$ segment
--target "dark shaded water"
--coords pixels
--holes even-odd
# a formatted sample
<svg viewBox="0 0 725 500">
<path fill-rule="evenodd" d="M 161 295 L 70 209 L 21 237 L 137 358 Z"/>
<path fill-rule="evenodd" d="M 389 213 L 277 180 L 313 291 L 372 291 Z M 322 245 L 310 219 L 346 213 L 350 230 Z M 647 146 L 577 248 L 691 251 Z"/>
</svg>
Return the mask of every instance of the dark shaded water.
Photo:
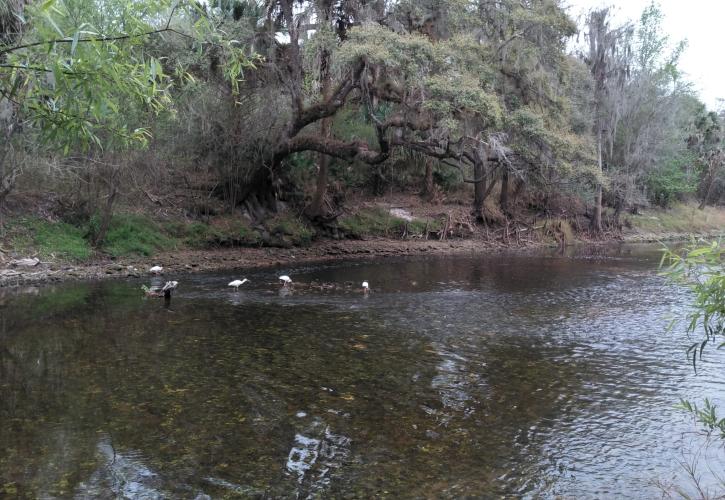
<svg viewBox="0 0 725 500">
<path fill-rule="evenodd" d="M 696 376 L 684 356 L 687 339 L 680 331 L 665 333 L 668 318 L 685 314 L 688 295 L 657 276 L 658 253 L 629 250 L 607 257 L 494 257 L 393 260 L 285 269 L 298 282 L 370 282 L 374 292 L 367 298 L 353 289 L 303 290 L 280 296 L 273 270 L 250 273 L 251 285 L 236 293 L 225 286 L 237 273 L 179 277 L 180 289 L 168 309 L 160 299 L 142 298 L 137 281 L 71 284 L 0 297 L 0 492 L 36 497 L 206 498 L 210 497 L 450 497 L 475 496 L 660 497 L 656 481 L 690 487 L 680 463 L 698 455 L 723 469 L 718 445 L 708 447 L 690 418 L 674 408 L 680 397 L 723 399 L 723 354 L 709 351 Z"/>
</svg>

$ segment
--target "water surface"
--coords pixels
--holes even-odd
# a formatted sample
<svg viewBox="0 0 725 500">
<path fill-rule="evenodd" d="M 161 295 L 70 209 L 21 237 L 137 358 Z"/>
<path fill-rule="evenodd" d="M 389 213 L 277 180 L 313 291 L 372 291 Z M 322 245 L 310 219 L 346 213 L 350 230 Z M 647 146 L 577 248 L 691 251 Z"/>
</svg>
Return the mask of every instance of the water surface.
<svg viewBox="0 0 725 500">
<path fill-rule="evenodd" d="M 240 273 L 179 276 L 180 287 L 171 304 L 141 296 L 141 281 L 86 283 L 23 289 L 0 297 L 0 492 L 32 497 L 223 498 L 317 498 L 513 496 L 591 498 L 662 496 L 657 483 L 689 487 L 682 466 L 698 457 L 722 465 L 721 449 L 707 444 L 689 417 L 673 407 L 682 398 L 723 400 L 723 355 L 711 350 L 695 374 L 684 353 L 689 341 L 680 330 L 664 331 L 670 318 L 684 316 L 689 297 L 683 289 L 667 285 L 657 273 L 658 253 L 628 249 L 608 255 L 455 257 L 384 260 L 259 271 L 243 274 L 252 281 L 237 293 L 224 285 Z M 332 288 L 300 288 L 282 294 L 274 282 L 277 273 L 290 274 L 296 282 L 338 284 Z M 356 287 L 366 279 L 374 290 L 367 298 Z"/>
</svg>

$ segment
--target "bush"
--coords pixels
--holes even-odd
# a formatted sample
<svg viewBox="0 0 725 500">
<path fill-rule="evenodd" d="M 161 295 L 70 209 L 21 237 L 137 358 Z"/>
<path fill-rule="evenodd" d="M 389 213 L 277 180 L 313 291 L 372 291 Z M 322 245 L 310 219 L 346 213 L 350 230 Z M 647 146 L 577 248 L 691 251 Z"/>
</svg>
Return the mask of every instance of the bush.
<svg viewBox="0 0 725 500">
<path fill-rule="evenodd" d="M 441 165 L 433 171 L 433 179 L 436 185 L 438 185 L 444 192 L 450 192 L 460 188 L 462 184 L 460 171 L 452 167 Z"/>
<path fill-rule="evenodd" d="M 646 181 L 647 187 L 649 191 L 649 195 L 652 202 L 664 208 L 670 207 L 673 202 L 682 200 L 687 195 L 695 192 L 697 186 L 695 176 L 687 174 L 686 168 L 694 162 L 695 158 L 690 154 L 684 154 L 671 159 L 662 166 L 649 174 Z"/>
<path fill-rule="evenodd" d="M 301 245 L 306 245 L 310 243 L 315 235 L 314 231 L 299 219 L 291 214 L 281 214 L 267 221 L 266 226 L 271 235 L 275 236 L 279 241 L 272 241 L 273 244 L 278 244 L 282 246 Z"/>
</svg>

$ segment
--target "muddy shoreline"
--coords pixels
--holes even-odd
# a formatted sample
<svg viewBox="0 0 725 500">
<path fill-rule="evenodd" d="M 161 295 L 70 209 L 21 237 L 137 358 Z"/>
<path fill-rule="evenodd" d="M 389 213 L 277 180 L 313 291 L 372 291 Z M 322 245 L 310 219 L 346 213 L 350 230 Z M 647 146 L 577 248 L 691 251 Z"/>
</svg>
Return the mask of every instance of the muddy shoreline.
<svg viewBox="0 0 725 500">
<path fill-rule="evenodd" d="M 479 255 L 505 252 L 522 253 L 555 249 L 554 245 L 543 243 L 530 243 L 524 246 L 506 245 L 500 242 L 477 239 L 459 239 L 443 241 L 427 240 L 397 240 L 379 238 L 364 240 L 319 240 L 306 247 L 278 248 L 227 248 L 200 250 L 184 250 L 168 252 L 152 257 L 142 257 L 111 259 L 81 264 L 62 262 L 42 262 L 32 267 L 19 267 L 0 265 L 0 287 L 10 287 L 33 284 L 55 283 L 63 281 L 135 278 L 150 275 L 148 269 L 154 265 L 163 265 L 165 276 L 181 275 L 190 273 L 229 270 L 239 270 L 281 267 L 307 263 L 317 263 L 381 257 L 432 255 Z M 614 239 L 580 242 L 576 244 L 599 246 L 626 243 L 648 243 L 689 239 L 692 235 L 672 234 L 659 235 L 633 234 Z"/>
<path fill-rule="evenodd" d="M 165 276 L 181 275 L 190 273 L 229 270 L 240 270 L 288 266 L 298 264 L 394 256 L 476 254 L 516 250 L 501 244 L 477 240 L 460 240 L 438 241 L 371 239 L 367 240 L 320 240 L 307 247 L 277 248 L 228 248 L 192 251 L 186 250 L 165 253 L 152 257 L 145 257 L 110 259 L 84 264 L 56 262 L 42 262 L 32 267 L 13 266 L 0 269 L 0 287 L 8 287 L 76 280 L 115 279 L 132 278 L 150 275 L 149 268 L 154 265 L 163 266 Z M 546 245 L 533 245 L 522 249 L 542 248 Z"/>
</svg>

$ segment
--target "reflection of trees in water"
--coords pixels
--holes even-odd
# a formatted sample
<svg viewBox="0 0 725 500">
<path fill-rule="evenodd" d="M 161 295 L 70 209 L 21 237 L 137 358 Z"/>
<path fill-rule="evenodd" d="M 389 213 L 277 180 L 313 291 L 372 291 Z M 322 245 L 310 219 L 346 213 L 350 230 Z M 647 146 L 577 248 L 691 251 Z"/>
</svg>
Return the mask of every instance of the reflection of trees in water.
<svg viewBox="0 0 725 500">
<path fill-rule="evenodd" d="M 339 479 L 344 475 L 342 469 L 350 454 L 350 438 L 334 433 L 320 418 L 314 418 L 306 427 L 303 434 L 299 433 L 295 434 L 294 444 L 290 450 L 285 468 L 298 481 L 297 496 L 302 498 L 315 497 L 324 493 L 329 487 L 333 479 Z"/>
<path fill-rule="evenodd" d="M 0 356 L 3 377 L 0 395 L 3 422 L 19 419 L 15 426 L 0 429 L 1 440 L 15 450 L 2 465 L 2 480 L 16 482 L 31 497 L 43 491 L 51 495 L 66 494 L 83 481 L 88 485 L 104 454 L 98 452 L 98 430 L 112 436 L 118 454 L 139 451 L 139 464 L 159 474 L 166 489 L 172 492 L 181 485 L 224 493 L 230 486 L 264 491 L 273 484 L 271 494 L 285 494 L 297 488 L 285 468 L 297 434 L 303 435 L 293 415 L 301 408 L 326 420 L 318 454 L 326 459 L 316 462 L 318 470 L 304 480 L 310 492 L 328 486 L 328 478 L 345 471 L 342 465 L 333 469 L 332 463 L 349 452 L 330 452 L 336 448 L 345 449 L 348 438 L 335 429 L 337 425 L 348 426 L 356 406 L 374 404 L 367 395 L 371 385 L 385 380 L 398 361 L 385 356 L 378 364 L 372 354 L 376 349 L 373 343 L 360 350 L 364 338 L 352 339 L 360 319 L 352 314 L 320 314 L 319 310 L 257 306 L 247 308 L 178 306 L 173 314 L 156 305 L 140 303 L 132 312 L 95 299 L 93 308 L 78 316 L 59 317 L 49 329 L 44 322 L 24 322 L 6 343 L 4 339 Z M 65 442 L 52 438 L 59 428 L 67 435 Z M 329 470 L 322 478 L 321 464 Z"/>
<path fill-rule="evenodd" d="M 0 367 L 4 382 L 0 389 L 2 417 L 22 419 L 0 431 L 0 440 L 16 449 L 2 465 L 2 479 L 18 482 L 30 496 L 43 492 L 53 496 L 98 483 L 105 461 L 98 430 L 111 437 L 116 453 L 157 475 L 147 486 L 178 496 L 199 491 L 220 495 L 256 492 L 269 495 L 373 495 L 388 491 L 390 495 L 429 494 L 469 495 L 488 490 L 516 452 L 511 449 L 519 428 L 527 429 L 550 411 L 555 412 L 554 385 L 536 393 L 537 383 L 548 378 L 566 385 L 566 373 L 557 372 L 534 353 L 500 350 L 485 337 L 462 347 L 449 338 L 433 343 L 416 329 L 379 327 L 384 318 L 364 309 L 355 311 L 309 306 L 282 307 L 257 303 L 233 307 L 223 303 L 175 301 L 173 312 L 165 310 L 159 302 L 127 297 L 123 291 L 104 295 L 102 289 L 71 308 L 72 313 L 55 313 L 52 330 L 44 320 L 17 322 L 18 331 L 1 336 Z M 528 391 L 535 393 L 527 410 L 505 410 L 519 403 Z M 508 376 L 523 370 L 522 380 Z M 53 434 L 63 431 L 64 440 Z"/>
<path fill-rule="evenodd" d="M 428 383 L 437 399 L 429 399 L 420 407 L 428 418 L 419 418 L 417 424 L 422 431 L 416 441 L 423 444 L 425 453 L 419 453 L 411 470 L 425 470 L 428 476 L 412 482 L 412 494 L 452 496 L 480 495 L 483 491 L 491 495 L 520 494 L 536 486 L 533 482 L 542 476 L 537 468 L 547 459 L 536 435 L 550 421 L 555 421 L 566 408 L 561 395 L 575 393 L 580 387 L 578 368 L 570 364 L 565 366 L 555 361 L 556 356 L 524 345 L 507 344 L 505 339 L 492 336 L 461 335 L 430 343 L 430 349 L 439 354 L 433 371 L 419 381 Z M 431 477 L 447 478 L 439 482 L 430 481 Z"/>
</svg>

